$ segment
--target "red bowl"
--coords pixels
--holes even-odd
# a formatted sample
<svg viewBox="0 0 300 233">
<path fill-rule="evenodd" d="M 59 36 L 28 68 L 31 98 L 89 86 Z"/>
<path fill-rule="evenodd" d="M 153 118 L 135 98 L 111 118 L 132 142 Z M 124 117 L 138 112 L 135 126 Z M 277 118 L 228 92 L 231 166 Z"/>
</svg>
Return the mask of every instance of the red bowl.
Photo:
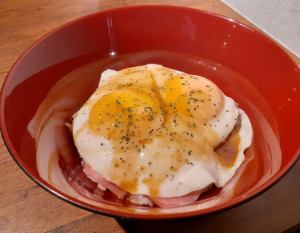
<svg viewBox="0 0 300 233">
<path fill-rule="evenodd" d="M 33 180 L 55 195 L 77 206 L 100 213 L 116 216 L 150 219 L 177 218 L 199 215 L 214 212 L 238 204 L 263 191 L 283 176 L 299 156 L 300 120 L 300 74 L 299 69 L 282 49 L 271 40 L 257 31 L 231 19 L 194 9 L 170 6 L 137 6 L 104 11 L 83 17 L 62 26 L 41 38 L 22 54 L 9 73 L 2 88 L 1 99 L 1 131 L 6 144 L 16 162 Z M 254 142 L 258 149 L 244 176 L 241 176 L 240 186 L 231 197 L 222 202 L 205 206 L 206 201 L 214 195 L 187 207 L 163 210 L 158 208 L 148 209 L 141 209 L 134 207 L 117 206 L 112 203 L 92 203 L 76 198 L 41 178 L 37 170 L 35 142 L 27 131 L 28 124 L 51 88 L 70 72 L 100 59 L 107 61 L 105 67 L 123 67 L 148 63 L 158 63 L 191 73 L 202 74 L 215 81 L 228 95 L 233 96 L 246 111 L 254 125 Z M 91 81 L 90 93 L 96 85 L 97 77 Z M 81 80 L 84 85 L 87 79 L 83 76 Z M 99 74 L 103 68 L 99 65 Z M 82 91 L 79 84 L 78 92 Z M 272 133 L 272 139 L 268 138 Z"/>
</svg>

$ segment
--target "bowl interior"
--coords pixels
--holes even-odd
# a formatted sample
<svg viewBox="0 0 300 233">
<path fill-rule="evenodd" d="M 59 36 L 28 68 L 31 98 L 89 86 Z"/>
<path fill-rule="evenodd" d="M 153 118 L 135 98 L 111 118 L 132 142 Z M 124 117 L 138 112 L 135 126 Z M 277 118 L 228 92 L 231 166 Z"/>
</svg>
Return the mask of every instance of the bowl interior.
<svg viewBox="0 0 300 233">
<path fill-rule="evenodd" d="M 13 157 L 26 173 L 47 189 L 66 200 L 85 208 L 103 213 L 121 216 L 141 218 L 170 218 L 197 215 L 219 210 L 238 203 L 262 191 L 282 176 L 295 161 L 299 154 L 300 125 L 298 121 L 300 114 L 297 110 L 300 105 L 300 78 L 299 69 L 283 51 L 273 42 L 261 34 L 232 20 L 209 13 L 187 8 L 163 6 L 139 6 L 105 11 L 84 17 L 64 25 L 40 39 L 23 54 L 11 70 L 3 86 L 1 98 L 1 128 L 4 139 Z M 99 75 L 105 68 L 121 69 L 129 66 L 157 63 L 187 72 L 206 76 L 216 82 L 227 95 L 234 97 L 247 112 L 254 123 L 257 137 L 255 142 L 259 150 L 252 152 L 258 154 L 249 169 L 253 181 L 245 181 L 248 185 L 239 189 L 233 197 L 224 202 L 200 207 L 199 204 L 178 209 L 160 210 L 137 209 L 102 203 L 98 204 L 84 201 L 58 189 L 40 177 L 37 168 L 35 143 L 27 130 L 28 124 L 51 88 L 71 72 L 81 72 L 80 69 L 93 71 L 84 75 L 79 75 L 77 81 L 86 87 L 88 95 L 96 87 Z M 264 140 L 260 140 L 260 135 L 264 135 Z M 82 86 L 78 85 L 79 93 Z"/>
</svg>

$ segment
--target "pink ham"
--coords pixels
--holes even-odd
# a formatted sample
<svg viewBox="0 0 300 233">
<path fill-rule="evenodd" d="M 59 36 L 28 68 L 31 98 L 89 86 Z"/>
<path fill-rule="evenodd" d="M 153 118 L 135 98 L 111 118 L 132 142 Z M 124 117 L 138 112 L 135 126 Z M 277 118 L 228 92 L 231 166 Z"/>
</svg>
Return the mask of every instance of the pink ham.
<svg viewBox="0 0 300 233">
<path fill-rule="evenodd" d="M 152 198 L 152 201 L 157 205 L 160 207 L 165 208 L 172 208 L 176 207 L 185 206 L 191 204 L 197 200 L 202 192 L 202 190 L 198 190 L 200 191 L 195 191 L 183 196 L 170 198 Z"/>
<path fill-rule="evenodd" d="M 128 199 L 131 204 L 135 205 L 146 206 L 153 207 L 154 204 L 153 203 L 149 197 L 144 195 L 136 194 L 132 194 Z"/>
<path fill-rule="evenodd" d="M 80 157 L 72 142 L 70 133 L 66 130 L 57 128 L 57 145 L 59 153 L 59 164 L 66 178 L 76 191 L 87 198 L 97 201 L 103 201 L 106 189 L 110 190 L 118 199 L 123 200 L 127 193 L 119 188 L 118 186 L 108 181 L 102 176 L 95 172 L 92 168 L 85 164 L 82 165 Z M 128 196 L 129 203 L 133 205 L 148 206 L 152 207 L 154 202 L 158 206 L 164 208 L 169 208 L 182 206 L 190 204 L 196 201 L 201 193 L 206 190 L 200 190 L 180 197 L 168 198 L 151 198 L 145 195 L 134 194 Z"/>
<path fill-rule="evenodd" d="M 75 147 L 73 146 L 70 133 L 64 128 L 59 128 L 59 126 L 56 130 L 56 141 L 58 150 L 59 158 L 59 164 L 66 179 L 71 186 L 79 193 L 83 196 L 90 199 L 97 201 L 103 201 L 104 192 L 97 187 L 97 184 L 87 177 L 83 171 L 80 158 Z"/>
<path fill-rule="evenodd" d="M 195 191 L 188 194 L 180 197 L 164 198 L 152 198 L 145 195 L 134 194 L 129 196 L 128 199 L 131 204 L 135 205 L 148 206 L 152 207 L 154 202 L 158 206 L 164 208 L 170 208 L 183 206 L 191 204 L 197 200 L 202 192 L 206 191 L 208 189 L 202 189 L 204 190 Z M 128 193 L 122 190 L 116 185 L 108 181 L 102 176 L 95 172 L 91 167 L 84 163 L 83 167 L 83 171 L 87 177 L 91 179 L 94 182 L 98 184 L 98 188 L 102 190 L 109 190 L 116 195 L 119 199 L 123 199 L 126 195 Z"/>
<path fill-rule="evenodd" d="M 81 186 L 76 180 L 73 180 L 69 182 L 70 184 L 78 193 L 87 198 L 96 201 L 102 201 L 104 200 L 102 196 L 104 194 L 102 190 L 98 189 L 94 189 L 93 192 L 88 191 L 85 187 Z"/>
<path fill-rule="evenodd" d="M 123 199 L 126 195 L 128 193 L 122 190 L 116 185 L 108 181 L 96 172 L 86 164 L 84 164 L 83 167 L 83 171 L 86 175 L 90 179 L 98 184 L 98 188 L 105 189 L 103 190 L 107 189 L 109 190 L 116 195 L 119 199 Z"/>
</svg>

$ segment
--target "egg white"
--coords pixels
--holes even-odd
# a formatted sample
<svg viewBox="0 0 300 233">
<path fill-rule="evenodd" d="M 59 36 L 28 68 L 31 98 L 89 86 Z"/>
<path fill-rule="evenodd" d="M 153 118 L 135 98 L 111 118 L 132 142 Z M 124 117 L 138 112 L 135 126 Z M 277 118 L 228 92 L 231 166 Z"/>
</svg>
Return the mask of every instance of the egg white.
<svg viewBox="0 0 300 233">
<path fill-rule="evenodd" d="M 187 164 L 182 166 L 174 175 L 164 180 L 160 185 L 158 196 L 164 198 L 181 196 L 197 190 L 203 189 L 214 183 L 217 187 L 223 187 L 233 176 L 244 160 L 244 150 L 251 144 L 252 136 L 252 128 L 249 118 L 243 110 L 239 109 L 233 99 L 224 95 L 224 105 L 218 116 L 212 119 L 210 123 L 222 142 L 228 136 L 234 127 L 239 114 L 241 115 L 241 125 L 239 133 L 240 141 L 237 157 L 234 163 L 231 167 L 225 167 L 217 160 L 209 156 L 201 160 L 191 160 L 193 167 Z M 113 155 L 115 153 L 111 142 L 103 137 L 94 135 L 88 128 L 84 126 L 88 119 L 90 112 L 90 106 L 85 104 L 73 117 L 73 126 L 72 124 L 73 135 L 79 134 L 74 140 L 79 153 L 85 163 L 89 165 L 92 169 L 100 174 L 109 181 L 112 181 L 110 176 L 111 172 Z M 141 164 L 148 162 L 145 154 L 156 153 L 167 155 L 174 153 L 174 148 L 171 144 L 167 146 L 160 140 L 156 137 L 152 142 L 146 145 L 139 155 L 139 160 Z M 142 175 L 138 179 L 137 189 L 135 194 L 151 195 L 148 186 L 142 181 L 147 177 Z M 109 83 L 117 72 L 113 70 L 107 70 L 102 73 L 99 86 Z M 94 102 L 100 98 L 103 94 L 99 92 L 94 92 L 87 102 Z M 151 69 L 160 66 L 151 64 L 146 66 Z"/>
</svg>

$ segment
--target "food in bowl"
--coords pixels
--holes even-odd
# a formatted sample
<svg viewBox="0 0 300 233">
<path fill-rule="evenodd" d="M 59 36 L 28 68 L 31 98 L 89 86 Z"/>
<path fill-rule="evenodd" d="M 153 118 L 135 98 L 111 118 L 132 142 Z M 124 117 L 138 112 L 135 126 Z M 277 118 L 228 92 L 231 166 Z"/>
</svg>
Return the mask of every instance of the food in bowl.
<svg viewBox="0 0 300 233">
<path fill-rule="evenodd" d="M 239 204 L 260 193 L 281 178 L 298 158 L 299 146 L 297 139 L 297 127 L 298 114 L 292 114 L 299 103 L 299 69 L 277 45 L 258 32 L 230 19 L 192 9 L 164 6 L 144 6 L 135 8 L 115 9 L 96 13 L 71 22 L 48 34 L 28 49 L 15 64 L 4 83 L 1 96 L 1 129 L 3 137 L 13 157 L 26 173 L 45 189 L 68 202 L 95 212 L 124 217 L 150 219 L 179 218 L 210 213 Z M 71 117 L 86 101 L 96 89 L 99 81 L 99 74 L 108 69 L 118 70 L 145 64 L 159 64 L 191 74 L 197 74 L 212 80 L 227 95 L 234 99 L 250 118 L 253 131 L 252 145 L 245 151 L 245 160 L 227 184 L 221 188 L 212 187 L 201 195 L 193 204 L 177 208 L 141 207 L 121 202 L 108 190 L 104 192 L 97 188 L 97 184 L 89 179 L 83 171 L 82 161 L 75 146 L 72 135 L 65 126 L 66 122 L 72 123 Z"/>
<path fill-rule="evenodd" d="M 201 76 L 192 75 L 159 65 L 150 64 L 123 69 L 119 71 L 107 70 L 102 73 L 98 88 L 73 116 L 73 120 L 68 124 L 76 147 L 82 160 L 84 174 L 97 185 L 99 196 L 104 195 L 107 190 L 111 192 L 120 200 L 125 200 L 131 204 L 145 206 L 158 206 L 164 208 L 183 206 L 195 202 L 199 196 L 213 185 L 217 187 L 224 187 L 233 176 L 244 161 L 244 151 L 250 146 L 252 138 L 252 126 L 247 114 L 241 109 L 233 99 L 227 96 L 211 81 Z"/>
</svg>

